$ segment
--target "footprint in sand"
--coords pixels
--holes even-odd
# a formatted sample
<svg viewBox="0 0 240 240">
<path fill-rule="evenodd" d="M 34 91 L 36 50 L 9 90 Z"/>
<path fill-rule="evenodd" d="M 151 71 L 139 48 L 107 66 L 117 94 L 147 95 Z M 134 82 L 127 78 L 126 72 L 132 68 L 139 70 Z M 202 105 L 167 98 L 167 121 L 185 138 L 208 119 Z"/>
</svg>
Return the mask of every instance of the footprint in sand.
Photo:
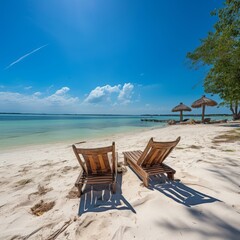
<svg viewBox="0 0 240 240">
<path fill-rule="evenodd" d="M 14 184 L 14 187 L 19 188 L 21 188 L 30 183 L 34 181 L 31 179 L 23 179 L 19 181 Z"/>
<path fill-rule="evenodd" d="M 24 167 L 20 170 L 18 172 L 25 174 L 30 170 L 33 168 L 29 166 L 25 166 L 27 167 Z"/>
<path fill-rule="evenodd" d="M 131 204 L 133 208 L 137 207 L 143 204 L 151 199 L 151 196 L 148 195 L 148 196 L 138 199 L 132 202 Z"/>
<path fill-rule="evenodd" d="M 55 164 L 49 162 L 48 163 L 40 165 L 41 169 L 43 167 L 49 167 Z"/>
<path fill-rule="evenodd" d="M 92 223 L 96 222 L 95 221 L 94 217 L 87 216 L 86 218 L 82 220 L 82 221 L 78 226 L 75 232 L 76 234 L 76 236 L 81 237 L 79 236 L 84 236 L 84 230 L 85 230 L 89 227 L 91 228 Z"/>
<path fill-rule="evenodd" d="M 28 195 L 28 199 L 29 199 L 33 196 L 35 195 L 36 196 L 40 196 L 44 195 L 49 192 L 53 190 L 53 188 L 48 188 L 39 184 L 38 186 L 38 190 L 35 192 L 31 193 Z"/>
<path fill-rule="evenodd" d="M 124 233 L 130 229 L 130 227 L 126 226 L 120 226 L 114 234 L 112 238 L 112 240 L 120 240 L 124 239 Z"/>
<path fill-rule="evenodd" d="M 79 166 L 77 165 L 76 164 L 73 168 L 73 170 L 79 169 Z"/>
<path fill-rule="evenodd" d="M 74 199 L 78 198 L 78 191 L 76 187 L 73 187 L 69 192 L 67 196 L 65 197 L 69 199 Z"/>
<path fill-rule="evenodd" d="M 66 173 L 71 170 L 72 170 L 72 167 L 70 166 L 65 166 L 61 171 L 62 173 Z"/>
<path fill-rule="evenodd" d="M 55 176 L 59 176 L 55 173 L 51 174 L 50 174 L 45 177 L 44 181 L 50 182 L 49 181 Z"/>
</svg>

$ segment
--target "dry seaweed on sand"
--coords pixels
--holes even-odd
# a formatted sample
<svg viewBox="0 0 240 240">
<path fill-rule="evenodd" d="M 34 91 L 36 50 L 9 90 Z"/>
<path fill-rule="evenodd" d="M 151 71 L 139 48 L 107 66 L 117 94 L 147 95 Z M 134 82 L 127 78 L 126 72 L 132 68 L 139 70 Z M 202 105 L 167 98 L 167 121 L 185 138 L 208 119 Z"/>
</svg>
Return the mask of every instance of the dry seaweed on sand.
<svg viewBox="0 0 240 240">
<path fill-rule="evenodd" d="M 191 145 L 190 147 L 189 145 L 189 148 L 194 149 L 201 149 L 203 147 L 195 145 Z"/>
<path fill-rule="evenodd" d="M 40 202 L 34 205 L 31 209 L 32 213 L 37 216 L 41 216 L 44 213 L 50 210 L 54 207 L 55 203 L 55 201 L 45 203 L 42 199 Z"/>
</svg>

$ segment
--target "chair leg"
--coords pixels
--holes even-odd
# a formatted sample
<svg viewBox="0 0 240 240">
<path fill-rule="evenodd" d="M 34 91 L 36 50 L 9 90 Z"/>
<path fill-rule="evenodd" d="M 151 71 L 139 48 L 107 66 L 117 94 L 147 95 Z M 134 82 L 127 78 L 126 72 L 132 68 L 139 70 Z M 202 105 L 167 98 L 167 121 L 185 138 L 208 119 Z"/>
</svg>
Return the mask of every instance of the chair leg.
<svg viewBox="0 0 240 240">
<path fill-rule="evenodd" d="M 80 184 L 77 186 L 78 190 L 78 196 L 80 199 L 82 192 L 82 188 L 83 184 Z"/>
<path fill-rule="evenodd" d="M 167 176 L 169 180 L 174 180 L 174 173 L 172 171 L 171 173 L 167 173 Z"/>
<path fill-rule="evenodd" d="M 127 159 L 124 155 L 124 165 L 127 166 L 129 165 L 127 161 Z"/>
<path fill-rule="evenodd" d="M 143 178 L 143 182 L 145 187 L 148 187 L 149 183 L 149 179 L 148 176 Z"/>
</svg>

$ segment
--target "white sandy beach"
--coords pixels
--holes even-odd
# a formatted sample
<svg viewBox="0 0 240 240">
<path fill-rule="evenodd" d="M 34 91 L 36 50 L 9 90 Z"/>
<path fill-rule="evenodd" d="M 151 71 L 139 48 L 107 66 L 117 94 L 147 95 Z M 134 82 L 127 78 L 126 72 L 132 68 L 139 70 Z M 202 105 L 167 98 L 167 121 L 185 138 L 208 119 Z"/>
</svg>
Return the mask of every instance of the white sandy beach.
<svg viewBox="0 0 240 240">
<path fill-rule="evenodd" d="M 178 181 L 170 182 L 158 177 L 150 189 L 145 188 L 140 180 L 128 166 L 126 172 L 118 177 L 118 186 L 117 193 L 112 196 L 109 191 L 86 190 L 87 193 L 82 196 L 81 200 L 76 197 L 74 184 L 79 172 L 80 168 L 72 150 L 71 143 L 46 145 L 2 151 L 0 155 L 0 239 L 6 240 L 15 239 L 82 239 L 103 239 L 107 240 L 116 239 L 147 239 L 239 239 L 240 233 L 240 196 L 239 173 L 240 157 L 239 124 L 213 125 L 175 125 L 127 135 L 115 135 L 110 138 L 97 139 L 86 142 L 81 146 L 96 147 L 110 145 L 112 141 L 116 142 L 119 163 L 123 161 L 122 151 L 144 149 L 151 136 L 157 141 L 174 140 L 181 135 L 181 141 L 165 162 L 177 171 L 174 178 Z M 31 208 L 42 200 L 46 203 L 53 202 L 53 208 L 39 216 L 33 215 Z M 234 136 L 238 134 L 238 139 L 227 140 L 223 138 L 214 138 L 222 134 Z"/>
</svg>

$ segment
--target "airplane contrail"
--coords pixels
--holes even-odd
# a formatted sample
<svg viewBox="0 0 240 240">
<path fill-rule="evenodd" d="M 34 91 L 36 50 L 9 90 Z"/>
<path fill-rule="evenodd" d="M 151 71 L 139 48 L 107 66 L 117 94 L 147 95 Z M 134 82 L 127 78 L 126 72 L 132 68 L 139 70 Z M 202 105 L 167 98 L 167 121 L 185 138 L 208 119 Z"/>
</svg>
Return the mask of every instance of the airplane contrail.
<svg viewBox="0 0 240 240">
<path fill-rule="evenodd" d="M 47 46 L 49 44 L 46 44 L 42 46 L 38 48 L 37 48 L 30 52 L 19 58 L 15 61 L 8 65 L 5 69 L 5 70 L 8 69 L 17 63 L 21 61 L 30 55 L 34 53 Z"/>
</svg>

